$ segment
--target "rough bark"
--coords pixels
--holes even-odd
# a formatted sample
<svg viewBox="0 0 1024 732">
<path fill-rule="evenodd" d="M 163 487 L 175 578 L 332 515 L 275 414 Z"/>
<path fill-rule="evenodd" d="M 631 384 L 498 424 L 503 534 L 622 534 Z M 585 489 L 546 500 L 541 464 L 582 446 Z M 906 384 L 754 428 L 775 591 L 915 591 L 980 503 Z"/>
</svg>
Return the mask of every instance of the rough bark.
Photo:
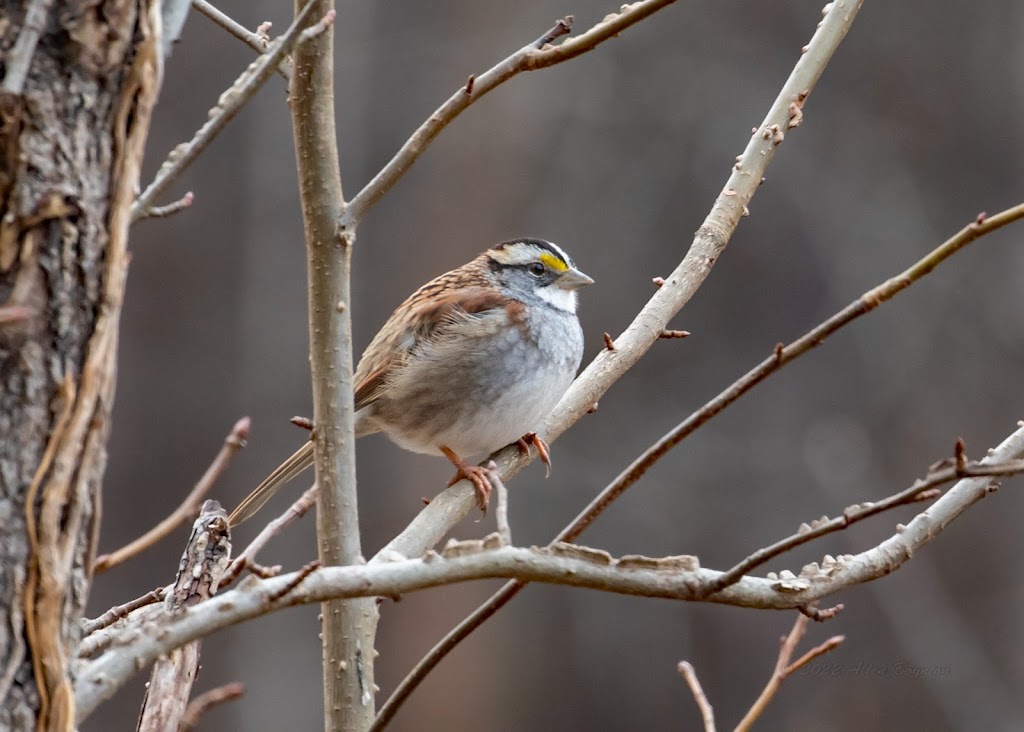
<svg viewBox="0 0 1024 732">
<path fill-rule="evenodd" d="M 127 261 L 128 210 L 137 188 L 141 154 L 160 77 L 159 26 L 153 0 L 49 1 L 16 2 L 0 1 L 0 279 L 0 345 L 0 729 L 74 729 L 74 712 L 69 670 L 79 639 L 79 622 L 87 595 L 99 517 L 99 495 L 114 386 L 118 327 Z"/>
</svg>

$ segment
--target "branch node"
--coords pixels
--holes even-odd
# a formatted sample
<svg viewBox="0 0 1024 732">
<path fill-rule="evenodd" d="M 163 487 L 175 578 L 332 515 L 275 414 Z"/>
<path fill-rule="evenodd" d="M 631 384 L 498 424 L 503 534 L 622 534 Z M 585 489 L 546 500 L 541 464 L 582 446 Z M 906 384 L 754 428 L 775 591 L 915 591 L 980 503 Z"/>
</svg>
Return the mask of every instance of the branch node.
<svg viewBox="0 0 1024 732">
<path fill-rule="evenodd" d="M 609 333 L 605 332 L 603 334 L 603 339 L 605 347 L 608 351 L 615 352 L 616 348 L 613 340 Z"/>
<path fill-rule="evenodd" d="M 810 605 L 802 605 L 796 606 L 800 613 L 817 622 L 824 622 L 835 618 L 844 608 L 844 604 L 838 604 L 832 607 L 824 609 L 820 609 L 811 603 Z"/>
<path fill-rule="evenodd" d="M 551 43 L 559 38 L 571 33 L 574 20 L 574 16 L 568 15 L 563 18 L 556 21 L 554 26 L 532 44 L 534 48 L 540 50 L 546 45 Z"/>
<path fill-rule="evenodd" d="M 302 567 L 293 579 L 283 587 L 268 596 L 267 601 L 270 604 L 276 603 L 294 590 L 307 578 L 315 571 L 320 568 L 321 564 L 319 560 L 313 560 Z"/>
</svg>

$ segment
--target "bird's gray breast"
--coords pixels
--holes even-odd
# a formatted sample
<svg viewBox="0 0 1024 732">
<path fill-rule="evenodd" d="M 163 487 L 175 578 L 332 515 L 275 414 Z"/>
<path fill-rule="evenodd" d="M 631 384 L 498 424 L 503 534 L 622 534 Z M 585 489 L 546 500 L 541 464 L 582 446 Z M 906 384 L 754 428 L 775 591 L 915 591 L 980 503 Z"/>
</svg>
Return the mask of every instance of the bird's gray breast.
<svg viewBox="0 0 1024 732">
<path fill-rule="evenodd" d="M 466 457 L 486 454 L 538 429 L 570 384 L 582 359 L 583 335 L 576 314 L 534 304 L 527 307 L 522 320 L 514 321 L 503 311 L 486 316 L 500 319 L 493 329 L 478 329 L 478 335 L 444 338 L 420 348 L 391 384 L 375 408 L 375 420 L 397 444 L 416 452 L 437 453 L 441 444 Z"/>
</svg>

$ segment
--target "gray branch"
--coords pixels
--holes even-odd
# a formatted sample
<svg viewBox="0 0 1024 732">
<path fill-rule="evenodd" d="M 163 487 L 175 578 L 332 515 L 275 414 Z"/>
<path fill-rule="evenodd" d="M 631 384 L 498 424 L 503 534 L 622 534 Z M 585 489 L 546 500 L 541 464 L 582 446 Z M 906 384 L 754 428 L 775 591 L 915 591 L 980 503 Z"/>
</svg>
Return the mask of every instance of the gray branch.
<svg viewBox="0 0 1024 732">
<path fill-rule="evenodd" d="M 341 598 L 391 596 L 459 582 L 490 578 L 505 578 L 594 589 L 621 594 L 689 601 L 701 601 L 758 609 L 789 609 L 803 607 L 853 586 L 891 574 L 936 537 L 959 515 L 991 492 L 992 477 L 961 479 L 943 496 L 880 544 L 861 553 L 806 567 L 799 574 L 784 572 L 764 578 L 748 577 L 712 595 L 723 572 L 699 567 L 696 558 L 688 556 L 655 559 L 633 556 L 614 559 L 603 551 L 559 544 L 549 549 L 503 547 L 497 534 L 485 541 L 453 542 L 440 554 L 429 552 L 421 558 L 343 567 L 325 567 L 303 577 L 301 571 L 261 581 L 251 580 L 180 615 L 139 611 L 108 630 L 120 629 L 107 650 L 94 661 L 84 664 L 78 675 L 75 690 L 79 719 L 83 719 L 102 701 L 109 697 L 142 667 L 175 648 L 226 627 L 278 610 L 283 607 Z M 1024 457 L 1024 427 L 1020 427 L 980 462 L 986 466 Z"/>
</svg>

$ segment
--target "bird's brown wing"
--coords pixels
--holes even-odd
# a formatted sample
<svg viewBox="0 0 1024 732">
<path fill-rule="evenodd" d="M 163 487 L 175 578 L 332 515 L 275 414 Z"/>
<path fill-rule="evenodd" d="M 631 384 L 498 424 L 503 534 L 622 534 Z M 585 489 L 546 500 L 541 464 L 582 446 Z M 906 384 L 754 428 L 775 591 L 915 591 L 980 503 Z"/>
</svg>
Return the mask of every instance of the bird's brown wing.
<svg viewBox="0 0 1024 732">
<path fill-rule="evenodd" d="M 355 375 L 355 409 L 359 410 L 373 403 L 382 393 L 389 378 L 406 363 L 409 356 L 425 343 L 447 337 L 457 330 L 460 335 L 468 335 L 482 327 L 489 331 L 487 315 L 505 310 L 512 316 L 517 315 L 521 304 L 491 290 L 480 287 L 467 287 L 442 297 L 434 295 L 418 307 L 407 308 L 404 304 L 395 312 L 370 344 L 359 363 Z"/>
</svg>

